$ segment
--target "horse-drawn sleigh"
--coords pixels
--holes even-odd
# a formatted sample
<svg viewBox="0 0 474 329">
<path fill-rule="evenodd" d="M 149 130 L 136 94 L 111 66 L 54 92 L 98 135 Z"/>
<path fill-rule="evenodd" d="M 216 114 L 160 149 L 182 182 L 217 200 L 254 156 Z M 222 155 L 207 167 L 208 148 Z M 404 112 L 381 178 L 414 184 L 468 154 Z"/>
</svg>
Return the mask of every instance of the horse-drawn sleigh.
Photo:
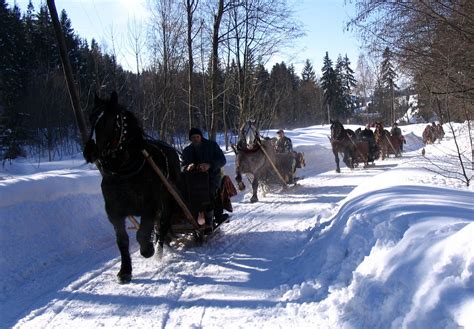
<svg viewBox="0 0 474 329">
<path fill-rule="evenodd" d="M 373 164 L 376 159 L 380 158 L 383 160 L 390 154 L 394 154 L 396 157 L 401 156 L 401 148 L 403 141 L 403 136 L 394 136 L 388 130 L 384 129 L 381 123 L 376 123 L 376 128 L 374 133 L 368 126 L 365 130 L 358 129 L 354 132 L 353 130 L 344 128 L 341 122 L 331 120 L 331 134 L 330 141 L 336 164 L 336 172 L 340 173 L 339 154 L 343 154 L 343 161 L 347 167 L 352 169 L 362 163 L 367 167 L 370 161 Z"/>
<path fill-rule="evenodd" d="M 275 149 L 275 140 L 268 138 L 262 138 L 254 124 L 248 120 L 241 128 L 239 141 L 233 148 L 236 155 L 236 180 L 238 187 L 241 191 L 245 189 L 245 185 L 242 178 L 242 173 L 251 176 L 252 192 L 251 202 L 257 202 L 258 198 L 257 194 L 259 186 L 266 189 L 271 186 L 279 186 L 287 189 L 289 184 L 296 184 L 296 179 L 294 176 L 296 168 L 300 168 L 305 166 L 304 153 L 299 152 L 277 153 Z"/>
<path fill-rule="evenodd" d="M 395 155 L 395 157 L 401 156 L 401 149 L 403 141 L 399 136 L 395 136 L 391 134 L 388 130 L 384 128 L 382 123 L 377 122 L 375 128 L 374 136 L 375 134 L 375 140 L 377 144 L 380 149 L 380 155 L 383 160 L 391 154 Z"/>
<path fill-rule="evenodd" d="M 330 129 L 331 133 L 330 141 L 336 164 L 336 172 L 340 173 L 339 154 L 343 154 L 343 161 L 347 167 L 352 169 L 362 163 L 367 167 L 371 161 L 373 164 L 378 155 L 378 151 L 374 146 L 372 140 L 364 137 L 362 133 L 357 133 L 350 129 L 346 129 L 339 120 L 331 120 L 331 125 Z"/>
<path fill-rule="evenodd" d="M 95 162 L 103 177 L 101 187 L 105 203 L 105 208 L 108 218 L 115 230 L 117 244 L 121 255 L 121 268 L 117 275 L 121 283 L 130 282 L 132 277 L 132 265 L 129 250 L 129 238 L 126 228 L 126 217 L 131 216 L 140 216 L 140 221 L 136 236 L 142 256 L 147 258 L 153 256 L 156 247 L 158 252 L 162 252 L 164 244 L 178 234 L 191 234 L 201 241 L 206 233 L 212 232 L 220 223 L 204 223 L 200 220 L 211 207 L 214 200 L 210 199 L 209 180 L 206 173 L 181 173 L 179 156 L 175 149 L 166 143 L 146 138 L 135 116 L 118 104 L 117 93 L 112 93 L 110 99 L 101 99 L 96 96 L 94 110 L 90 118 L 92 127 L 89 140 L 84 148 L 84 156 L 87 162 Z M 223 179 L 224 187 L 217 195 L 222 198 L 226 193 L 228 210 L 230 204 L 228 199 L 232 194 L 232 183 L 227 179 Z"/>
</svg>

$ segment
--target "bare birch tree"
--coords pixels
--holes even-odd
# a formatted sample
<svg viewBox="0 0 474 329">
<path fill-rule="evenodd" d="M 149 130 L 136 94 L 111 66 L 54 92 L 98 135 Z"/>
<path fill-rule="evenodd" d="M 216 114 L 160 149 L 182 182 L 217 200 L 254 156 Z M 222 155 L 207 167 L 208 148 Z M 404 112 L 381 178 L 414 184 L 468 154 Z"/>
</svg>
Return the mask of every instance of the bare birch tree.
<svg viewBox="0 0 474 329">
<path fill-rule="evenodd" d="M 254 110 L 254 106 L 250 101 L 250 94 L 253 89 L 252 70 L 258 64 L 266 64 L 270 58 L 303 34 L 301 29 L 294 17 L 294 13 L 288 6 L 287 1 L 283 0 L 268 1 L 262 0 L 244 0 L 240 2 L 240 6 L 234 6 L 230 12 L 231 30 L 232 34 L 231 43 L 231 48 L 237 65 L 239 77 L 238 81 L 239 85 L 239 127 L 250 116 Z"/>
</svg>

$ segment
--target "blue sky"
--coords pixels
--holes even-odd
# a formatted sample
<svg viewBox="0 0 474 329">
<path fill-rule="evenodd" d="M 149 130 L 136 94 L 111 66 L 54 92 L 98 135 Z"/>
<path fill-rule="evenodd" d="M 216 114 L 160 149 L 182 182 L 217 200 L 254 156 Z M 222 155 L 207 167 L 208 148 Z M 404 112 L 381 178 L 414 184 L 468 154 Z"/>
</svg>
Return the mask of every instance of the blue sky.
<svg viewBox="0 0 474 329">
<path fill-rule="evenodd" d="M 309 59 L 312 63 L 315 71 L 319 76 L 326 50 L 331 59 L 335 62 L 339 54 L 343 55 L 347 54 L 352 64 L 352 68 L 355 69 L 359 52 L 359 44 L 354 34 L 344 30 L 345 23 L 349 20 L 349 16 L 353 13 L 353 5 L 349 4 L 345 5 L 345 0 L 289 0 L 294 4 L 295 16 L 303 24 L 306 35 L 295 42 L 293 47 L 273 59 L 270 63 L 285 61 L 285 63 L 294 65 L 297 73 L 301 73 L 305 59 Z M 104 47 L 112 48 L 111 36 L 113 31 L 116 36 L 114 41 L 118 59 L 124 67 L 133 68 L 133 57 L 128 50 L 128 21 L 133 18 L 142 19 L 148 14 L 146 8 L 146 0 L 55 0 L 58 11 L 65 9 L 72 21 L 73 27 L 81 37 L 89 39 L 95 38 Z M 10 5 L 16 2 L 23 12 L 27 9 L 28 0 L 7 0 Z M 45 0 L 32 0 L 37 10 L 40 3 L 45 3 Z"/>
<path fill-rule="evenodd" d="M 319 74 L 321 69 L 326 51 L 329 53 L 329 57 L 335 62 L 340 53 L 343 57 L 346 53 L 352 63 L 353 70 L 356 65 L 359 52 L 359 44 L 355 35 L 349 31 L 344 31 L 345 24 L 354 11 L 353 5 L 348 4 L 344 6 L 344 0 L 299 0 L 296 8 L 297 18 L 305 25 L 306 35 L 296 43 L 297 56 L 293 62 L 296 68 L 301 67 L 305 60 L 308 59 L 312 62 L 316 73 Z"/>
</svg>

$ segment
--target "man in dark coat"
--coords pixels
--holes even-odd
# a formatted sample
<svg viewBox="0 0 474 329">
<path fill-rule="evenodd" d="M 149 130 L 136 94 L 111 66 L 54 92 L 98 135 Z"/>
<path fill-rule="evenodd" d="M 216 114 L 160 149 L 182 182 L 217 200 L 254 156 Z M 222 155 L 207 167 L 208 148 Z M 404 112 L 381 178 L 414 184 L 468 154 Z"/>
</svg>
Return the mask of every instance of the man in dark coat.
<svg viewBox="0 0 474 329">
<path fill-rule="evenodd" d="M 277 132 L 277 138 L 275 144 L 275 149 L 276 153 L 281 154 L 287 154 L 287 156 L 283 157 L 285 159 L 282 164 L 285 169 L 282 168 L 284 172 L 282 173 L 285 177 L 287 174 L 287 183 L 291 184 L 295 182 L 294 180 L 294 176 L 296 169 L 296 152 L 293 151 L 293 147 L 292 142 L 290 138 L 286 137 L 284 131 L 280 129 Z"/>
<path fill-rule="evenodd" d="M 221 184 L 222 176 L 223 178 L 222 168 L 226 163 L 226 159 L 219 145 L 215 142 L 204 138 L 200 129 L 196 128 L 191 128 L 189 132 L 189 139 L 192 143 L 183 149 L 182 156 L 182 167 L 183 171 L 191 171 L 208 172 L 209 178 L 211 200 L 219 199 L 216 196 L 218 190 Z M 216 201 L 213 207 L 215 216 L 217 221 L 221 220 L 223 209 Z"/>
<path fill-rule="evenodd" d="M 392 127 L 390 132 L 392 136 L 393 136 L 397 137 L 400 141 L 400 149 L 403 153 L 403 149 L 404 137 L 402 136 L 402 132 L 400 128 L 399 128 L 397 123 L 395 122 Z"/>
<path fill-rule="evenodd" d="M 277 130 L 277 140 L 275 145 L 275 149 L 277 153 L 288 153 L 293 152 L 293 148 L 291 139 L 285 136 L 285 134 L 283 130 L 279 130 L 278 132 Z"/>
</svg>

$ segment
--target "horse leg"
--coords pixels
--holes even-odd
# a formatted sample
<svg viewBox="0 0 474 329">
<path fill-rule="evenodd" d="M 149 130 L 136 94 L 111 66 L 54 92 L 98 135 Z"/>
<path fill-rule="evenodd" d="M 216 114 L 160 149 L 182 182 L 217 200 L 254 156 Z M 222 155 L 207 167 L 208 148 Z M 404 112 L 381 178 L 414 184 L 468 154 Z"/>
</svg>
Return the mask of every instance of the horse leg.
<svg viewBox="0 0 474 329">
<path fill-rule="evenodd" d="M 168 238 L 168 234 L 170 231 L 171 225 L 170 221 L 171 217 L 171 215 L 169 211 L 163 211 L 159 219 L 159 229 L 155 230 L 156 238 L 156 253 L 158 258 L 161 258 L 163 254 L 163 248 L 165 241 L 169 244 L 171 241 L 169 237 Z"/>
<path fill-rule="evenodd" d="M 353 163 L 353 158 L 349 152 L 351 151 L 347 150 L 344 153 L 343 161 L 346 165 L 348 168 L 352 169 L 354 168 Z"/>
<path fill-rule="evenodd" d="M 235 179 L 238 185 L 238 189 L 241 191 L 243 191 L 245 188 L 245 184 L 243 183 L 242 178 L 240 171 L 238 171 L 237 170 Z"/>
<path fill-rule="evenodd" d="M 334 158 L 335 156 L 336 168 L 336 172 L 339 173 L 340 173 L 339 158 L 338 152 L 333 150 Z"/>
<path fill-rule="evenodd" d="M 258 179 L 256 174 L 254 174 L 254 178 L 252 182 L 252 188 L 253 194 L 250 200 L 252 204 L 258 201 L 257 193 L 258 187 Z"/>
<path fill-rule="evenodd" d="M 132 276 L 132 268 L 131 259 L 129 251 L 129 237 L 125 227 L 125 218 L 119 218 L 115 219 L 110 219 L 115 231 L 117 245 L 119 249 L 121 256 L 121 266 L 120 270 L 117 275 L 120 283 L 130 283 Z"/>
<path fill-rule="evenodd" d="M 152 216 L 146 215 L 142 215 L 141 220 L 140 227 L 136 234 L 136 238 L 140 246 L 140 253 L 143 257 L 148 258 L 154 255 L 154 247 L 152 239 L 152 234 L 154 227 L 154 221 Z"/>
</svg>

